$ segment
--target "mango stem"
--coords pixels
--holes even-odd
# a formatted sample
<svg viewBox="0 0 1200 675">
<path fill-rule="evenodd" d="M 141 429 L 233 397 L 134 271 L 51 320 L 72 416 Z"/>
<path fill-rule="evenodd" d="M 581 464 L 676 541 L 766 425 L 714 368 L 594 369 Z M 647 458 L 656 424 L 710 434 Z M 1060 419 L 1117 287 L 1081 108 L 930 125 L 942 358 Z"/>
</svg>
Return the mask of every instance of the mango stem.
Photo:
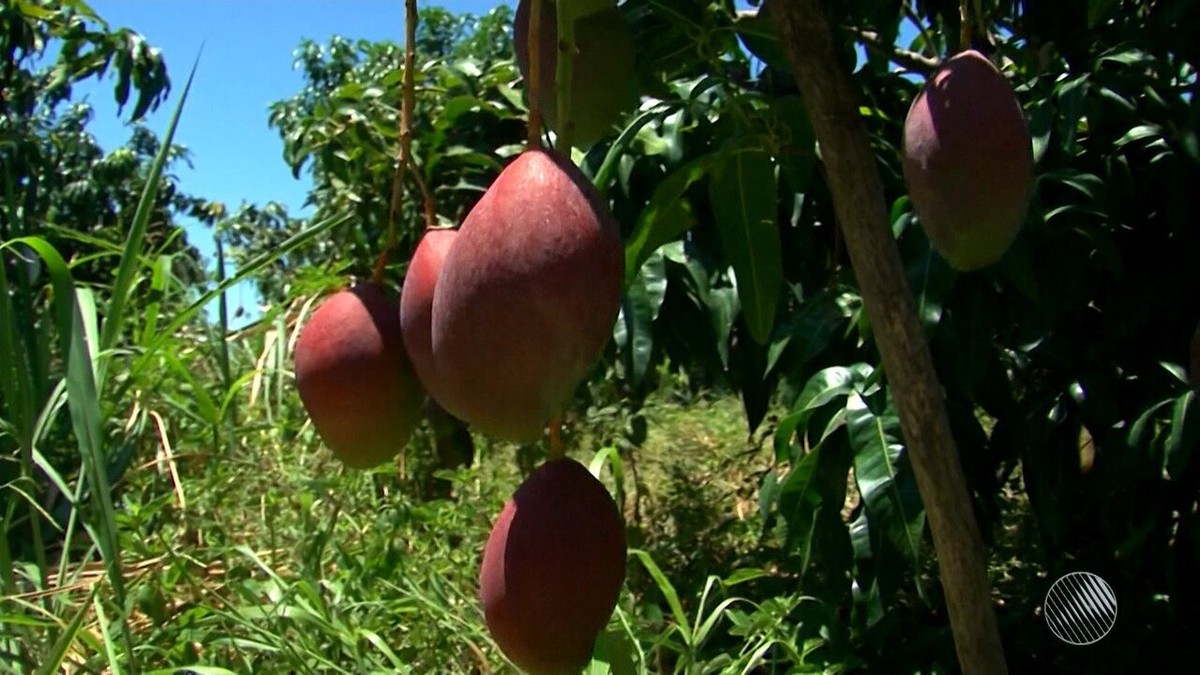
<svg viewBox="0 0 1200 675">
<path fill-rule="evenodd" d="M 539 37 L 541 29 L 541 4 L 552 0 L 530 0 L 530 10 L 527 41 L 528 73 L 528 79 L 526 86 L 529 98 L 529 112 L 527 142 L 528 149 L 538 149 L 541 145 L 541 137 L 542 115 L 538 97 L 540 92 Z"/>
<path fill-rule="evenodd" d="M 571 101 L 573 70 L 573 61 L 576 49 L 575 40 L 575 28 L 576 18 L 569 8 L 560 6 L 556 16 L 557 22 L 557 61 L 555 77 L 556 87 L 556 101 L 558 128 L 556 146 L 565 156 L 570 157 L 573 140 L 574 123 L 571 113 Z"/>
<path fill-rule="evenodd" d="M 561 438 L 561 416 L 556 416 L 550 420 L 549 429 L 549 440 L 547 456 L 549 461 L 557 461 L 565 458 L 565 446 Z"/>
</svg>

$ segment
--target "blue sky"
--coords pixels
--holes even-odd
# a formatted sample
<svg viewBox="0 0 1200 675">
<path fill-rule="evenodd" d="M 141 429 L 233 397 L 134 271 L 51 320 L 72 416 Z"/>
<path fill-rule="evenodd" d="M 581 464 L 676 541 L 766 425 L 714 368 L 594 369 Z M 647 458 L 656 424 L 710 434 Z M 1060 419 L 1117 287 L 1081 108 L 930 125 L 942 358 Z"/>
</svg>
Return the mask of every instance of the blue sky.
<svg viewBox="0 0 1200 675">
<path fill-rule="evenodd" d="M 356 39 L 404 41 L 404 0 L 158 0 L 90 0 L 91 7 L 113 28 L 128 27 L 138 32 L 163 53 L 173 83 L 170 97 L 145 123 L 161 136 L 198 53 L 201 61 L 176 133 L 176 142 L 190 148 L 193 168 L 180 165 L 174 170 L 186 192 L 225 203 L 231 210 L 243 202 L 263 203 L 274 200 L 286 205 L 293 214 L 307 213 L 302 207 L 310 183 L 305 175 L 296 181 L 282 158 L 282 141 L 268 125 L 269 104 L 299 92 L 303 80 L 293 68 L 293 52 L 303 37 L 323 42 L 335 35 Z M 76 97 L 86 97 L 96 110 L 90 129 L 107 151 L 126 142 L 130 132 L 117 112 L 112 92 L 113 80 L 108 76 L 102 81 L 90 81 L 74 89 Z M 445 0 L 435 3 L 456 12 L 484 13 L 498 4 L 515 5 L 515 0 Z M 190 241 L 212 262 L 215 256 L 210 230 L 202 226 L 188 227 Z M 231 310 L 241 304 L 254 316 L 256 299 L 248 287 L 238 287 L 230 298 Z"/>
</svg>

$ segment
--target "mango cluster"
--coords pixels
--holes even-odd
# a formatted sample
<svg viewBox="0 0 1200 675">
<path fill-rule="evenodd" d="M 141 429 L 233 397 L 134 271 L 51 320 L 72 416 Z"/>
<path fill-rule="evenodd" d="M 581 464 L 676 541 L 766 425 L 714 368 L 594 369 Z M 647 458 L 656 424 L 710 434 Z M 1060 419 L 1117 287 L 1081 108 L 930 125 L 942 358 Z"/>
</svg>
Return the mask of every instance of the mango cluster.
<svg viewBox="0 0 1200 675">
<path fill-rule="evenodd" d="M 504 169 L 457 229 L 431 229 L 424 234 L 413 254 L 398 299 L 377 282 L 363 282 L 326 300 L 302 329 L 294 354 L 299 395 L 318 433 L 343 464 L 367 469 L 393 458 L 412 435 L 427 396 L 479 432 L 502 440 L 531 441 L 540 438 L 550 421 L 561 414 L 605 346 L 618 311 L 624 270 L 624 249 L 616 222 L 594 186 L 581 170 L 554 149 L 528 149 Z M 498 645 L 514 663 L 533 674 L 578 672 L 590 659 L 593 642 L 611 615 L 624 580 L 626 549 L 623 522 L 609 491 L 578 462 L 562 457 L 549 460 L 526 479 L 503 509 L 488 540 L 480 575 L 481 598 L 488 626 Z"/>
<path fill-rule="evenodd" d="M 444 408 L 493 438 L 526 441 L 540 437 L 548 422 L 561 413 L 605 346 L 619 307 L 625 253 L 616 223 L 591 182 L 578 168 L 555 150 L 530 148 L 504 169 L 458 229 L 427 231 L 414 253 L 401 297 L 401 332 L 422 384 Z M 594 639 L 610 617 L 624 579 L 626 550 L 623 525 L 613 500 L 602 484 L 573 459 L 554 459 L 532 473 L 505 506 L 489 537 L 479 579 L 486 622 L 499 647 L 516 665 L 533 674 L 578 672 L 589 661 Z"/>
</svg>

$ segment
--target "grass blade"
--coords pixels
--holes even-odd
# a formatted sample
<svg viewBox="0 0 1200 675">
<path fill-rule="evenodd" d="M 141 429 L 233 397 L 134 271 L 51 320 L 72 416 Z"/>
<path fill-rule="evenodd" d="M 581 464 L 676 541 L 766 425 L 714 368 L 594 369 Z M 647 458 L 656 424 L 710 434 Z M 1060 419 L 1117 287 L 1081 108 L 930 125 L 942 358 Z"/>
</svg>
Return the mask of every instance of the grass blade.
<svg viewBox="0 0 1200 675">
<path fill-rule="evenodd" d="M 99 585 L 94 585 L 86 601 L 82 603 L 78 611 L 51 647 L 50 652 L 45 655 L 45 659 L 37 671 L 37 675 L 51 675 L 58 672 L 60 667 L 76 637 L 88 612 L 90 603 L 94 602 Z"/>
<path fill-rule="evenodd" d="M 74 281 L 64 260 L 54 247 L 36 236 L 15 240 L 32 248 L 42 259 L 50 276 L 54 295 L 55 323 L 65 360 L 67 400 L 72 426 L 80 451 L 85 477 L 92 487 L 90 492 L 97 515 L 98 542 L 118 607 L 125 608 L 125 590 L 121 567 L 116 521 L 105 454 L 102 447 L 101 412 L 91 356 L 85 341 L 83 324 L 76 298 Z M 121 624 L 126 644 L 132 659 L 132 639 L 122 611 Z"/>
<path fill-rule="evenodd" d="M 108 662 L 109 670 L 113 675 L 121 675 L 122 672 L 119 665 L 119 655 L 113 642 L 109 631 L 107 618 L 104 612 L 102 604 L 98 598 L 93 597 L 93 604 L 97 617 Z M 133 655 L 132 650 L 129 650 L 129 656 L 131 660 Z"/>
<path fill-rule="evenodd" d="M 684 611 L 676 590 L 662 571 L 645 550 L 633 549 L 629 552 L 636 556 L 642 563 L 644 567 L 651 576 L 662 593 L 668 604 L 678 629 L 683 636 L 685 644 L 690 648 L 692 645 L 693 639 L 688 618 Z"/>
<path fill-rule="evenodd" d="M 173 141 L 180 116 L 188 96 L 199 61 L 198 54 L 166 130 L 159 149 L 148 172 L 147 181 L 134 214 L 116 275 L 101 335 L 98 352 L 105 352 L 113 347 L 124 326 L 124 315 L 137 268 L 140 264 L 141 252 L 150 218 L 153 212 L 160 181 Z M 100 385 L 103 389 L 105 367 L 102 361 Z"/>
<path fill-rule="evenodd" d="M 212 301 L 231 287 L 247 279 L 291 252 L 336 227 L 349 221 L 354 214 L 348 212 L 340 215 L 333 216 L 291 236 L 278 247 L 257 256 L 240 267 L 239 273 L 226 279 L 182 310 L 176 313 L 172 321 L 161 329 L 155 339 L 143 346 L 144 350 L 141 356 L 130 368 L 130 381 L 135 381 L 142 371 L 156 362 L 148 357 L 167 342 L 175 337 L 178 330 L 199 313 Z"/>
</svg>

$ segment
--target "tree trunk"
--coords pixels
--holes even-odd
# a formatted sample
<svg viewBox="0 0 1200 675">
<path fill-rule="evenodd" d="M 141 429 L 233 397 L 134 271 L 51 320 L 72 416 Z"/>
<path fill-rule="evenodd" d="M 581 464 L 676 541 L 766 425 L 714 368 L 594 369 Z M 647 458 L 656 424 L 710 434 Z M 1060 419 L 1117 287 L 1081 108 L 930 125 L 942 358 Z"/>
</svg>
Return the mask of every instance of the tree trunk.
<svg viewBox="0 0 1200 675">
<path fill-rule="evenodd" d="M 833 203 L 896 404 L 906 442 L 936 548 L 941 582 L 944 590 L 960 666 L 965 673 L 1007 673 L 1006 666 L 990 594 L 984 549 L 950 428 L 941 389 L 891 230 L 881 181 L 866 130 L 859 115 L 858 96 L 849 75 L 837 59 L 831 30 L 819 0 L 771 0 L 770 10 L 801 93 L 820 148 Z"/>
</svg>

